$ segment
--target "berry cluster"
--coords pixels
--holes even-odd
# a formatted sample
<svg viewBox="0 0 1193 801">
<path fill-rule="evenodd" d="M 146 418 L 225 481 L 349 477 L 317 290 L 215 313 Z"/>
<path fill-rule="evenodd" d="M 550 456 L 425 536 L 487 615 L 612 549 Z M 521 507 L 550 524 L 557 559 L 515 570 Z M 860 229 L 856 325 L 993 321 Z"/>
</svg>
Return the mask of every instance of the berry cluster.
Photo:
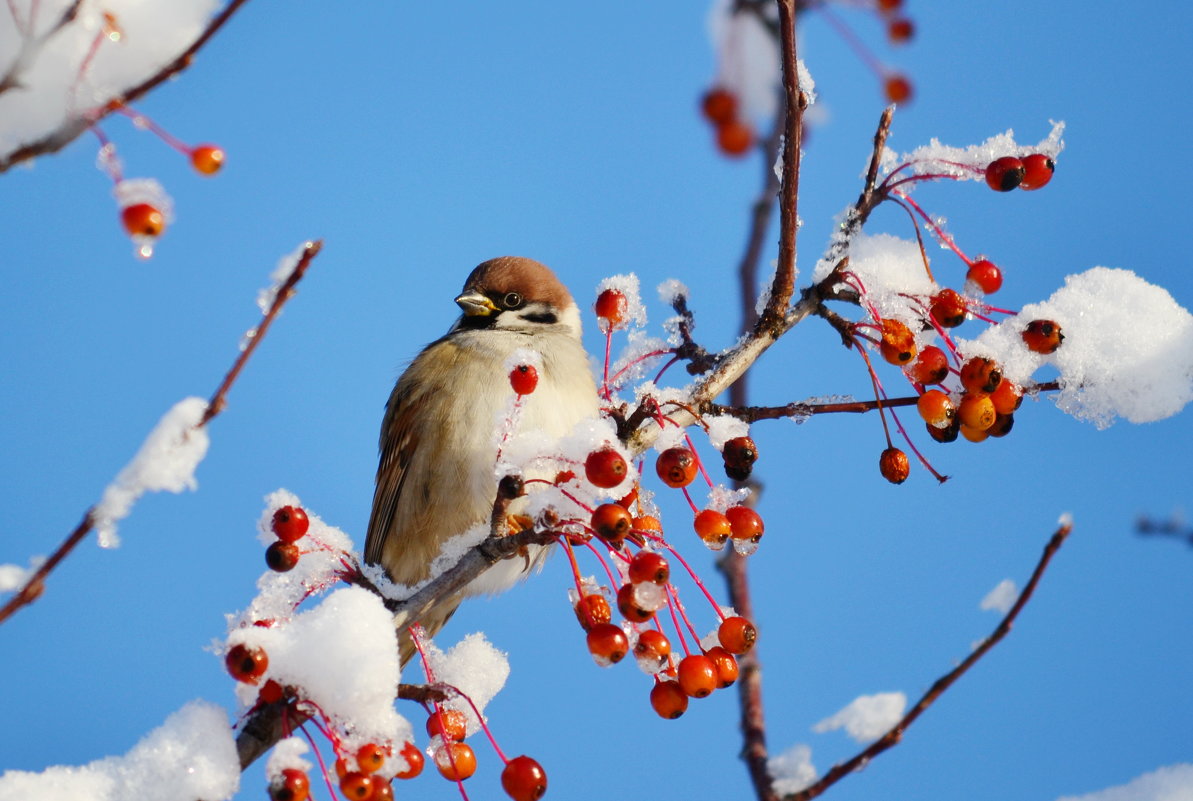
<svg viewBox="0 0 1193 801">
<path fill-rule="evenodd" d="M 309 519 L 303 507 L 285 506 L 276 511 L 272 520 L 271 529 L 278 539 L 268 547 L 265 553 L 265 560 L 270 569 L 279 572 L 287 572 L 297 565 L 300 555 L 297 541 L 305 536 L 309 528 Z"/>
<path fill-rule="evenodd" d="M 754 144 L 755 138 L 753 129 L 749 122 L 741 118 L 737 94 L 723 87 L 715 87 L 703 95 L 701 109 L 704 118 L 713 126 L 717 148 L 724 154 L 731 157 L 741 157 L 748 153 Z"/>
</svg>

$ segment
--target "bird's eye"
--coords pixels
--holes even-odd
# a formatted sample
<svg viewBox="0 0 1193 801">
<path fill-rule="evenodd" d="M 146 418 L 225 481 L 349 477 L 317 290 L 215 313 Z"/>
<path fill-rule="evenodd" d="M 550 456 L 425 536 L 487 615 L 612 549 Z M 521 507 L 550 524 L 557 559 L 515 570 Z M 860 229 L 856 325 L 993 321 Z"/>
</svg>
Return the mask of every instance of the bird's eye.
<svg viewBox="0 0 1193 801">
<path fill-rule="evenodd" d="M 523 305 L 523 298 L 520 293 L 514 292 L 509 292 L 504 297 L 502 301 L 504 308 L 509 309 L 517 309 Z"/>
</svg>

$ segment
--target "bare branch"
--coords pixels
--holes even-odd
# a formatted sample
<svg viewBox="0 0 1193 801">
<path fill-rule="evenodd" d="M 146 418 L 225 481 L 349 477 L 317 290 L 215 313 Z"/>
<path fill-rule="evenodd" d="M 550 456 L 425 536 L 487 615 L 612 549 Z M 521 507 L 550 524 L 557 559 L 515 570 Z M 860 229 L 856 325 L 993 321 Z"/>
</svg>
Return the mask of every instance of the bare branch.
<svg viewBox="0 0 1193 801">
<path fill-rule="evenodd" d="M 222 411 L 227 393 L 243 367 L 286 302 L 293 294 L 293 288 L 303 276 L 310 262 L 319 251 L 322 245 L 321 240 L 307 243 L 303 254 L 295 268 L 277 294 L 273 303 L 257 327 L 256 334 L 245 349 L 241 352 L 223 381 L 210 400 L 206 412 L 195 428 L 201 428 Z M 85 514 L 81 522 L 11 598 L 0 609 L 0 623 L 4 622 L 19 609 L 33 602 L 42 594 L 46 577 L 85 537 L 95 525 L 94 505 Z"/>
</svg>

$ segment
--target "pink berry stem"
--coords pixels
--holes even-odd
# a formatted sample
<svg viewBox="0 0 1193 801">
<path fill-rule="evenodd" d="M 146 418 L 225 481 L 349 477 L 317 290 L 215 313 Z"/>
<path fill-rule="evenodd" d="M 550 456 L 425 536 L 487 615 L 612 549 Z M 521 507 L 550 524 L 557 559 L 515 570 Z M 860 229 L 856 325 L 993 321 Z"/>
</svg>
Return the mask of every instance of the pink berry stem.
<svg viewBox="0 0 1193 801">
<path fill-rule="evenodd" d="M 703 461 L 689 435 L 685 434 L 685 440 L 689 448 L 695 457 L 698 468 L 710 489 L 714 488 L 714 484 L 705 468 Z"/>
<path fill-rule="evenodd" d="M 690 655 L 690 651 L 683 633 L 679 619 L 676 613 L 677 600 L 672 594 L 672 589 L 671 585 L 667 585 L 666 590 L 667 604 L 680 644 L 685 656 Z"/>
<path fill-rule="evenodd" d="M 674 603 L 674 608 L 677 609 L 680 616 L 684 622 L 697 648 L 703 651 L 702 647 L 699 645 L 700 637 L 690 620 L 682 604 L 679 600 L 678 591 L 673 585 L 668 584 L 666 588 L 668 594 Z M 687 652 L 685 647 L 685 654 Z"/>
<path fill-rule="evenodd" d="M 847 44 L 875 75 L 882 77 L 887 73 L 887 69 L 877 59 L 869 49 L 853 31 L 831 12 L 827 8 L 827 4 L 818 3 L 811 7 L 819 12 L 830 25 L 842 38 Z"/>
<path fill-rule="evenodd" d="M 657 384 L 667 370 L 679 361 L 680 357 L 676 355 L 665 364 L 654 378 L 653 383 Z"/>
<path fill-rule="evenodd" d="M 313 738 L 303 725 L 299 729 L 308 740 L 319 764 L 321 773 L 329 791 L 329 797 L 336 798 L 336 793 L 331 781 L 327 767 L 320 751 Z"/>
<path fill-rule="evenodd" d="M 476 716 L 479 722 L 481 727 L 494 750 L 504 764 L 509 762 L 496 741 L 481 712 L 469 695 L 465 693 L 456 686 L 448 684 L 443 684 L 438 685 L 449 690 L 456 695 L 466 701 Z"/>
<path fill-rule="evenodd" d="M 925 211 L 909 196 L 897 190 L 892 193 L 896 198 L 897 203 L 907 203 L 921 216 L 925 223 L 945 246 L 954 251 L 967 265 L 972 264 L 971 259 L 964 254 L 955 243 L 952 237 L 937 225 Z"/>
<path fill-rule="evenodd" d="M 633 367 L 646 361 L 647 359 L 674 353 L 672 349 L 655 350 L 644 354 L 633 360 L 615 373 L 611 380 L 614 385 L 617 385 L 618 380 L 629 370 Z M 675 362 L 679 357 L 675 357 L 668 365 Z"/>
<path fill-rule="evenodd" d="M 585 594 L 582 585 L 580 571 L 570 539 L 566 534 L 560 534 L 558 538 L 562 543 L 570 563 L 574 581 L 579 599 Z"/>
<path fill-rule="evenodd" d="M 613 329 L 610 325 L 606 333 L 603 370 L 603 376 L 601 392 L 601 396 L 606 400 L 610 400 L 611 394 L 609 380 L 609 374 L 611 350 L 611 344 Z"/>
<path fill-rule="evenodd" d="M 583 543 L 592 551 L 599 561 L 610 579 L 611 586 L 620 586 L 621 581 L 615 577 L 610 567 L 603 556 L 597 548 L 592 543 L 590 540 Z"/>
<path fill-rule="evenodd" d="M 680 553 L 661 537 L 652 537 L 651 539 L 662 546 L 677 559 L 691 577 L 693 581 L 707 599 L 720 619 L 724 620 L 725 616 L 720 606 L 707 588 L 702 580 Z"/>
</svg>

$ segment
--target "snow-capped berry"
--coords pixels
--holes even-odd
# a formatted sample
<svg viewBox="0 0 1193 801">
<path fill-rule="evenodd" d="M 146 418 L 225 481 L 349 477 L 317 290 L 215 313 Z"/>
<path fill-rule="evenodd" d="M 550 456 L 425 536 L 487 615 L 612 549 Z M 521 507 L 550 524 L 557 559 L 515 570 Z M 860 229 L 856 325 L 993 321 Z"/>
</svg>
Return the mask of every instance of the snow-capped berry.
<svg viewBox="0 0 1193 801">
<path fill-rule="evenodd" d="M 238 681 L 250 684 L 257 684 L 261 676 L 267 671 L 269 662 L 267 653 L 261 647 L 251 647 L 244 644 L 238 644 L 231 647 L 225 657 L 225 664 L 231 676 Z"/>
<path fill-rule="evenodd" d="M 650 700 L 652 707 L 659 716 L 665 719 L 675 719 L 683 715 L 689 704 L 688 696 L 675 679 L 656 683 L 650 694 Z"/>
<path fill-rule="evenodd" d="M 921 417 L 928 425 L 940 428 L 948 426 L 954 417 L 956 412 L 953 402 L 947 394 L 939 390 L 932 389 L 925 392 L 920 396 L 917 402 L 917 410 Z"/>
<path fill-rule="evenodd" d="M 547 792 L 547 778 L 544 770 L 537 761 L 523 754 L 508 761 L 501 775 L 502 788 L 515 801 L 537 801 Z"/>
<path fill-rule="evenodd" d="M 967 280 L 971 282 L 986 294 L 993 294 L 1001 288 L 1003 281 L 1002 272 L 995 264 L 984 258 L 973 262 L 969 267 L 967 273 Z"/>
<path fill-rule="evenodd" d="M 628 639 L 621 627 L 611 623 L 595 625 L 587 631 L 587 647 L 597 664 L 603 667 L 613 664 L 622 660 L 630 649 Z"/>
<path fill-rule="evenodd" d="M 206 144 L 195 147 L 190 153 L 191 163 L 195 170 L 204 175 L 213 175 L 221 169 L 225 158 L 225 152 L 220 148 L 213 145 Z"/>
<path fill-rule="evenodd" d="M 1006 192 L 1016 189 L 1022 183 L 1025 173 L 1024 163 L 1019 159 L 1011 156 L 1005 156 L 996 159 L 987 165 L 985 172 L 986 183 L 995 191 Z"/>
<path fill-rule="evenodd" d="M 908 364 L 916 356 L 917 348 L 914 335 L 905 323 L 895 319 L 886 319 L 881 321 L 881 335 L 880 352 L 884 360 L 893 365 L 900 366 Z"/>
<path fill-rule="evenodd" d="M 1035 352 L 1043 354 L 1050 354 L 1056 351 L 1063 342 L 1064 338 L 1060 325 L 1050 320 L 1035 320 L 1029 322 L 1021 337 L 1029 349 Z"/>
<path fill-rule="evenodd" d="M 880 472 L 885 479 L 894 484 L 901 484 L 908 478 L 910 471 L 909 459 L 903 451 L 892 446 L 885 449 L 880 456 Z"/>
<path fill-rule="evenodd" d="M 296 566 L 300 557 L 300 551 L 296 544 L 279 541 L 275 541 L 265 550 L 265 561 L 270 569 L 277 572 L 287 572 Z"/>
<path fill-rule="evenodd" d="M 296 768 L 287 768 L 282 770 L 280 774 L 272 779 L 269 785 L 268 791 L 271 801 L 305 801 L 309 796 L 309 778 L 305 772 Z"/>
<path fill-rule="evenodd" d="M 407 762 L 407 768 L 397 773 L 394 778 L 406 780 L 414 778 L 421 774 L 425 761 L 423 754 L 414 743 L 407 741 L 398 754 Z"/>
<path fill-rule="evenodd" d="M 1051 179 L 1055 170 L 1055 163 L 1052 158 L 1044 154 L 1031 154 L 1022 159 L 1024 167 L 1024 176 L 1019 187 L 1024 190 L 1036 190 L 1046 185 Z"/>
<path fill-rule="evenodd" d="M 929 345 L 925 347 L 918 355 L 915 361 L 904 368 L 904 372 L 908 379 L 917 384 L 926 385 L 939 384 L 949 376 L 948 358 L 944 351 L 938 347 Z"/>
<path fill-rule="evenodd" d="M 159 236 L 164 232 L 166 223 L 164 214 L 157 208 L 149 203 L 140 203 L 127 206 L 121 210 L 121 220 L 126 231 L 133 236 L 155 237 Z"/>
<path fill-rule="evenodd" d="M 621 484 L 628 471 L 628 465 L 625 459 L 615 450 L 610 447 L 591 452 L 587 457 L 585 463 L 585 475 L 589 482 L 600 488 L 611 488 Z"/>
<path fill-rule="evenodd" d="M 367 773 L 374 773 L 381 769 L 384 764 L 386 757 L 386 749 L 375 743 L 367 743 L 359 748 L 356 755 L 358 764 L 361 770 Z"/>
<path fill-rule="evenodd" d="M 686 486 L 694 480 L 698 471 L 698 463 L 695 455 L 690 449 L 683 447 L 673 447 L 661 452 L 656 461 L 656 472 L 660 479 L 671 488 L 680 488 Z"/>
<path fill-rule="evenodd" d="M 634 584 L 625 584 L 620 587 L 617 594 L 617 602 L 618 608 L 623 617 L 633 623 L 643 623 L 653 618 L 654 612 L 644 608 L 637 602 Z"/>
<path fill-rule="evenodd" d="M 620 328 L 626 321 L 628 314 L 628 301 L 624 293 L 618 290 L 610 288 L 601 292 L 594 305 L 595 313 L 601 323 L 601 327 L 603 331 Z"/>
<path fill-rule="evenodd" d="M 962 297 L 954 290 L 945 288 L 931 298 L 930 307 L 930 313 L 939 325 L 945 328 L 953 328 L 959 326 L 965 321 L 967 313 L 965 303 Z"/>
<path fill-rule="evenodd" d="M 730 478 L 737 481 L 744 481 L 750 477 L 753 465 L 758 457 L 758 452 L 755 442 L 748 436 L 743 436 L 730 439 L 724 443 L 722 453 L 726 475 Z"/>
<path fill-rule="evenodd" d="M 704 509 L 695 516 L 693 526 L 696 532 L 708 547 L 714 550 L 719 550 L 724 547 L 732 533 L 732 525 L 726 515 L 713 509 Z"/>
<path fill-rule="evenodd" d="M 532 365 L 518 365 L 513 369 L 509 375 L 509 380 L 512 388 L 515 393 L 520 396 L 524 396 L 533 393 L 537 386 L 538 380 L 538 370 Z"/>
<path fill-rule="evenodd" d="M 467 731 L 467 717 L 461 710 L 440 707 L 437 711 L 433 711 L 428 717 L 425 726 L 428 736 L 432 737 L 440 736 L 447 740 L 459 741 L 465 739 Z"/>
<path fill-rule="evenodd" d="M 646 629 L 640 633 L 634 648 L 635 657 L 640 661 L 644 661 L 661 668 L 672 652 L 671 642 L 663 633 L 654 629 Z"/>
<path fill-rule="evenodd" d="M 701 101 L 701 110 L 704 117 L 715 126 L 725 125 L 737 118 L 738 104 L 736 94 L 722 87 L 716 87 L 706 92 Z"/>
<path fill-rule="evenodd" d="M 717 688 L 717 671 L 714 662 L 707 656 L 703 654 L 690 654 L 680 661 L 678 668 L 677 679 L 680 687 L 688 696 L 696 698 L 703 698 L 711 694 Z"/>
<path fill-rule="evenodd" d="M 953 421 L 946 426 L 939 428 L 926 423 L 926 429 L 933 440 L 940 443 L 950 443 L 957 440 L 959 433 L 960 421 L 954 416 Z"/>
<path fill-rule="evenodd" d="M 913 88 L 911 82 L 905 77 L 897 74 L 888 76 L 884 81 L 884 93 L 888 102 L 897 104 L 907 102 L 911 99 L 913 92 Z"/>
<path fill-rule="evenodd" d="M 581 597 L 575 606 L 574 610 L 582 628 L 588 630 L 597 625 L 611 623 L 611 608 L 607 599 L 603 595 L 592 593 Z"/>
<path fill-rule="evenodd" d="M 619 504 L 607 503 L 599 506 L 594 510 L 590 521 L 592 530 L 612 548 L 619 549 L 626 535 L 630 533 L 632 525 L 632 517 L 626 509 Z"/>
<path fill-rule="evenodd" d="M 284 542 L 295 542 L 303 537 L 309 529 L 309 518 L 303 507 L 289 506 L 284 506 L 276 510 L 272 518 L 271 529 L 278 539 Z"/>
<path fill-rule="evenodd" d="M 735 119 L 716 127 L 716 140 L 718 148 L 726 155 L 733 157 L 741 157 L 748 153 L 754 145 L 754 133 L 752 127 L 746 122 Z"/>
<path fill-rule="evenodd" d="M 973 357 L 966 361 L 960 369 L 960 380 L 962 385 L 968 392 L 973 393 L 989 394 L 995 391 L 1002 379 L 1002 372 L 1000 366 L 994 360 L 984 357 Z"/>
<path fill-rule="evenodd" d="M 724 619 L 718 629 L 718 639 L 721 645 L 732 654 L 741 655 L 752 649 L 757 639 L 757 631 L 755 626 L 746 618 L 739 616 L 732 616 Z"/>
<path fill-rule="evenodd" d="M 661 586 L 668 583 L 670 575 L 670 569 L 667 560 L 656 552 L 643 550 L 636 554 L 630 562 L 628 568 L 628 575 L 630 582 L 635 583 L 650 582 Z"/>
<path fill-rule="evenodd" d="M 736 540 L 748 540 L 756 543 L 764 533 L 764 523 L 762 518 L 753 508 L 738 505 L 727 508 L 724 514 L 731 526 L 731 537 Z"/>
</svg>

